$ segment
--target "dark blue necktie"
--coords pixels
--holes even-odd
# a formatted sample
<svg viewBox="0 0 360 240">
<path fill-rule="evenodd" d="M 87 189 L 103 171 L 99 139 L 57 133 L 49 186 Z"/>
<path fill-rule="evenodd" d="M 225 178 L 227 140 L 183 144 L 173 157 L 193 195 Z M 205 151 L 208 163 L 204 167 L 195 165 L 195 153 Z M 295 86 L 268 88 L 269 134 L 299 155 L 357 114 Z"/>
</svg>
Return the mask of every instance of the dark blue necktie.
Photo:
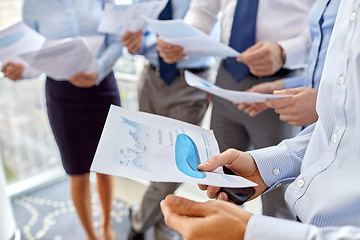
<svg viewBox="0 0 360 240">
<path fill-rule="evenodd" d="M 255 44 L 255 38 L 256 24 L 258 5 L 258 0 L 238 0 L 237 5 L 235 11 L 232 29 L 230 39 L 229 46 L 241 53 L 251 46 Z M 227 58 L 224 63 L 225 68 L 228 70 L 236 82 L 239 82 L 250 73 L 248 68 L 245 64 L 237 62 L 235 58 Z"/>
<path fill-rule="evenodd" d="M 160 77 L 169 85 L 171 84 L 173 80 L 177 77 L 178 73 L 178 68 L 177 70 L 176 64 L 169 64 L 165 63 L 159 54 L 159 69 Z M 160 20 L 171 20 L 172 18 L 172 7 L 171 0 L 169 0 L 167 4 L 163 10 L 160 14 L 158 18 Z"/>
</svg>

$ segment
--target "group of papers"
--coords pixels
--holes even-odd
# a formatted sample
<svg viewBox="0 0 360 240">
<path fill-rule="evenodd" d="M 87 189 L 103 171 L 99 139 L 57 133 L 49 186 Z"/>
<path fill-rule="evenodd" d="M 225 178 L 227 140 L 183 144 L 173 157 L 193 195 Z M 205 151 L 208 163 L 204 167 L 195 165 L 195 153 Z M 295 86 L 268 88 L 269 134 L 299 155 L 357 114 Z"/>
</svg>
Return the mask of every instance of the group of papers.
<svg viewBox="0 0 360 240">
<path fill-rule="evenodd" d="M 95 156 L 91 167 L 91 171 L 125 177 L 164 182 L 194 182 L 202 184 L 226 187 L 243 187 L 256 186 L 256 184 L 238 176 L 223 174 L 222 167 L 212 172 L 202 172 L 196 167 L 220 152 L 213 132 L 187 123 L 168 118 L 140 112 L 131 111 L 115 106 L 111 106 Z M 10 61 L 14 63 L 21 63 L 26 67 L 47 75 L 56 80 L 63 80 L 68 79 L 78 72 L 92 73 L 99 68 L 96 58 L 99 50 L 104 42 L 105 36 L 78 37 L 54 40 L 48 40 L 22 22 L 20 22 L 0 32 L 0 61 L 4 64 Z M 147 26 L 155 33 L 162 37 L 164 41 L 184 48 L 184 53 L 190 56 L 209 56 L 236 57 L 241 54 L 228 46 L 214 40 L 204 33 L 180 20 L 161 21 L 156 20 L 167 3 L 167 0 L 157 1 L 125 5 L 106 4 L 103 17 L 98 28 L 99 32 L 121 35 L 127 31 L 145 30 Z M 223 89 L 212 84 L 190 72 L 186 71 L 185 76 L 187 84 L 236 103 L 243 103 L 262 102 L 268 99 L 287 97 L 284 95 L 278 96 L 267 94 L 240 92 Z"/>
<path fill-rule="evenodd" d="M 28 70 L 39 74 L 43 72 L 53 79 L 58 80 L 66 80 L 78 72 L 92 73 L 98 70 L 99 66 L 96 60 L 97 53 L 104 41 L 104 36 L 82 37 L 78 37 L 65 39 L 49 40 L 32 29 L 22 22 L 16 24 L 0 32 L 0 60 L 4 65 L 8 62 L 19 63 L 23 64 Z M 166 5 L 168 0 L 161 0 L 127 5 L 118 5 L 107 3 L 105 7 L 103 16 L 98 27 L 98 31 L 102 33 L 117 34 L 119 37 L 127 31 L 145 30 L 147 26 L 155 33 L 160 36 L 166 41 L 174 45 L 181 45 L 184 49 L 184 53 L 190 56 L 210 56 L 235 57 L 241 55 L 237 51 L 226 45 L 216 41 L 204 33 L 180 20 L 181 19 L 165 21 L 156 20 Z"/>
<path fill-rule="evenodd" d="M 137 3 L 130 5 L 122 5 L 106 4 L 103 17 L 99 25 L 98 30 L 100 32 L 123 35 L 127 31 L 133 31 L 141 30 L 145 31 L 146 27 L 150 27 L 151 31 L 162 37 L 164 41 L 174 45 L 178 45 L 183 47 L 184 53 L 190 56 L 198 56 L 196 57 L 207 56 L 234 57 L 240 56 L 240 53 L 228 46 L 220 42 L 216 41 L 206 34 L 195 28 L 187 24 L 182 19 L 161 21 L 157 19 L 159 15 L 166 5 L 169 0 L 163 0 L 157 1 Z"/>
<path fill-rule="evenodd" d="M 52 40 L 47 39 L 29 27 L 24 22 L 20 22 L 0 32 L 0 61 L 4 64 L 11 61 L 16 64 L 20 63 L 29 68 L 31 72 L 45 73 L 54 80 L 67 80 L 72 76 L 79 72 L 91 73 L 96 71 L 99 67 L 96 58 L 98 52 L 104 41 L 105 36 L 80 37 Z"/>
<path fill-rule="evenodd" d="M 146 21 L 143 16 L 145 16 L 151 19 L 156 19 L 167 4 L 168 0 L 162 0 L 158 1 L 153 1 L 140 3 L 136 3 L 129 5 L 117 5 L 109 3 L 105 5 L 104 13 L 98 28 L 99 32 L 121 35 L 123 35 L 126 31 L 130 31 L 134 32 L 138 30 L 145 30 L 147 26 Z"/>
</svg>

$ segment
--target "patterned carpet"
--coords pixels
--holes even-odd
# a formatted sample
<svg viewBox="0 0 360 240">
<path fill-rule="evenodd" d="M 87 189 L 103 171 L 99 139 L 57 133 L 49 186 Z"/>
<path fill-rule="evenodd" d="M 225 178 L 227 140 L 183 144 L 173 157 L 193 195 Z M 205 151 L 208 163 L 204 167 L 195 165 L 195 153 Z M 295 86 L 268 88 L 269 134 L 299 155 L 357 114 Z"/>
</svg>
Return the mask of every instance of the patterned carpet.
<svg viewBox="0 0 360 240">
<path fill-rule="evenodd" d="M 69 184 L 68 179 L 64 179 L 29 194 L 18 197 L 12 200 L 14 212 L 18 227 L 21 231 L 22 239 L 34 240 L 38 239 L 45 240 L 86 240 L 86 236 L 76 213 L 69 191 Z M 129 230 L 128 209 L 125 203 L 121 200 L 115 198 L 112 203 L 113 209 L 111 213 L 112 223 L 118 240 L 123 240 L 127 239 L 127 235 Z M 100 204 L 96 191 L 92 188 L 92 205 L 94 222 L 94 226 L 99 233 L 100 215 Z"/>
</svg>

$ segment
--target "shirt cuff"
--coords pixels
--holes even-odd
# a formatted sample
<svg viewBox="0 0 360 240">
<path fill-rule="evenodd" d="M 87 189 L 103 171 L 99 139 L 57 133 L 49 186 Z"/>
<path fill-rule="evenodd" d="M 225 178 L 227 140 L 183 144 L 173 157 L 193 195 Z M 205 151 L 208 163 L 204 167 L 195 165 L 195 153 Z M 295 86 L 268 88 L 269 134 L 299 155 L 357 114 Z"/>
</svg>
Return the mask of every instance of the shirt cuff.
<svg viewBox="0 0 360 240">
<path fill-rule="evenodd" d="M 308 233 L 309 233 L 311 226 L 297 222 L 288 220 L 259 215 L 253 215 L 248 222 L 245 234 L 244 240 L 266 240 L 270 239 L 283 240 L 305 240 Z"/>
<path fill-rule="evenodd" d="M 285 89 L 289 89 L 293 88 L 302 87 L 305 80 L 305 77 L 303 76 L 299 76 L 295 77 L 285 78 L 283 80 L 283 83 L 285 87 Z"/>
<path fill-rule="evenodd" d="M 289 69 L 305 68 L 307 65 L 308 58 L 311 45 L 311 41 L 309 38 L 309 43 L 306 39 L 305 41 L 306 36 L 302 36 L 295 38 L 277 42 L 278 43 L 286 53 L 286 61 L 283 67 Z"/>
<path fill-rule="evenodd" d="M 25 66 L 22 76 L 23 79 L 37 78 L 43 73 L 31 67 L 27 66 L 26 68 Z"/>
<path fill-rule="evenodd" d="M 100 66 L 97 72 L 97 79 L 95 83 L 96 86 L 98 86 L 104 79 L 112 70 L 112 69 L 106 71 L 106 70 L 103 63 L 102 64 L 102 60 L 98 60 L 98 62 Z"/>
<path fill-rule="evenodd" d="M 293 165 L 291 158 L 285 148 L 277 146 L 273 146 L 275 147 L 270 147 L 256 150 L 247 152 L 253 157 L 255 161 L 261 176 L 265 184 L 270 187 L 269 191 L 280 186 L 291 182 L 295 179 Z"/>
</svg>

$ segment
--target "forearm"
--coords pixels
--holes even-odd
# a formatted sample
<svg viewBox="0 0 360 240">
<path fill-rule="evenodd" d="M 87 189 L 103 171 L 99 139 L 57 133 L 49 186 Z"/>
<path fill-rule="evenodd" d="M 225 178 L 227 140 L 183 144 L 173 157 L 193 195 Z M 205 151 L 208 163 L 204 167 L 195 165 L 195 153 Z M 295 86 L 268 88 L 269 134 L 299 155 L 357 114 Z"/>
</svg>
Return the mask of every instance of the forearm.
<svg viewBox="0 0 360 240">
<path fill-rule="evenodd" d="M 285 89 L 295 88 L 303 86 L 305 80 L 305 76 L 299 76 L 297 77 L 284 78 L 283 81 L 283 82 Z"/>
<path fill-rule="evenodd" d="M 342 240 L 340 239 L 356 240 L 360 239 L 360 228 L 347 226 L 345 227 L 325 227 L 321 228 L 313 225 L 305 224 L 293 221 L 270 217 L 265 216 L 253 215 L 249 220 L 245 234 L 244 240 L 256 239 L 259 240 L 275 239 L 280 240 L 309 240 L 313 239 L 320 240 Z"/>
<path fill-rule="evenodd" d="M 38 77 L 43 73 L 33 68 L 28 66 L 29 67 L 25 67 L 23 73 L 22 78 L 25 79 L 34 78 Z"/>
<path fill-rule="evenodd" d="M 284 66 L 284 68 L 293 69 L 306 66 L 308 59 L 310 49 L 311 45 L 311 40 L 309 30 L 307 27 L 301 34 L 293 38 L 287 39 L 288 40 L 279 41 L 278 44 L 282 47 L 286 54 L 286 60 Z"/>
<path fill-rule="evenodd" d="M 98 73 L 98 78 L 96 84 L 97 85 L 99 85 L 102 80 L 112 71 L 113 66 L 121 55 L 122 53 L 122 44 L 118 41 L 120 40 L 110 41 L 108 39 L 108 44 L 105 50 L 98 59 L 98 64 L 99 62 L 100 67 L 97 73 Z"/>
<path fill-rule="evenodd" d="M 270 187 L 269 191 L 270 190 L 279 186 L 290 182 L 297 177 L 300 173 L 301 164 L 307 148 L 309 142 L 316 124 L 313 124 L 307 128 L 294 138 L 282 141 L 279 145 L 272 147 L 265 148 L 248 152 L 254 159 L 259 170 L 261 176 L 266 185 Z"/>
</svg>

